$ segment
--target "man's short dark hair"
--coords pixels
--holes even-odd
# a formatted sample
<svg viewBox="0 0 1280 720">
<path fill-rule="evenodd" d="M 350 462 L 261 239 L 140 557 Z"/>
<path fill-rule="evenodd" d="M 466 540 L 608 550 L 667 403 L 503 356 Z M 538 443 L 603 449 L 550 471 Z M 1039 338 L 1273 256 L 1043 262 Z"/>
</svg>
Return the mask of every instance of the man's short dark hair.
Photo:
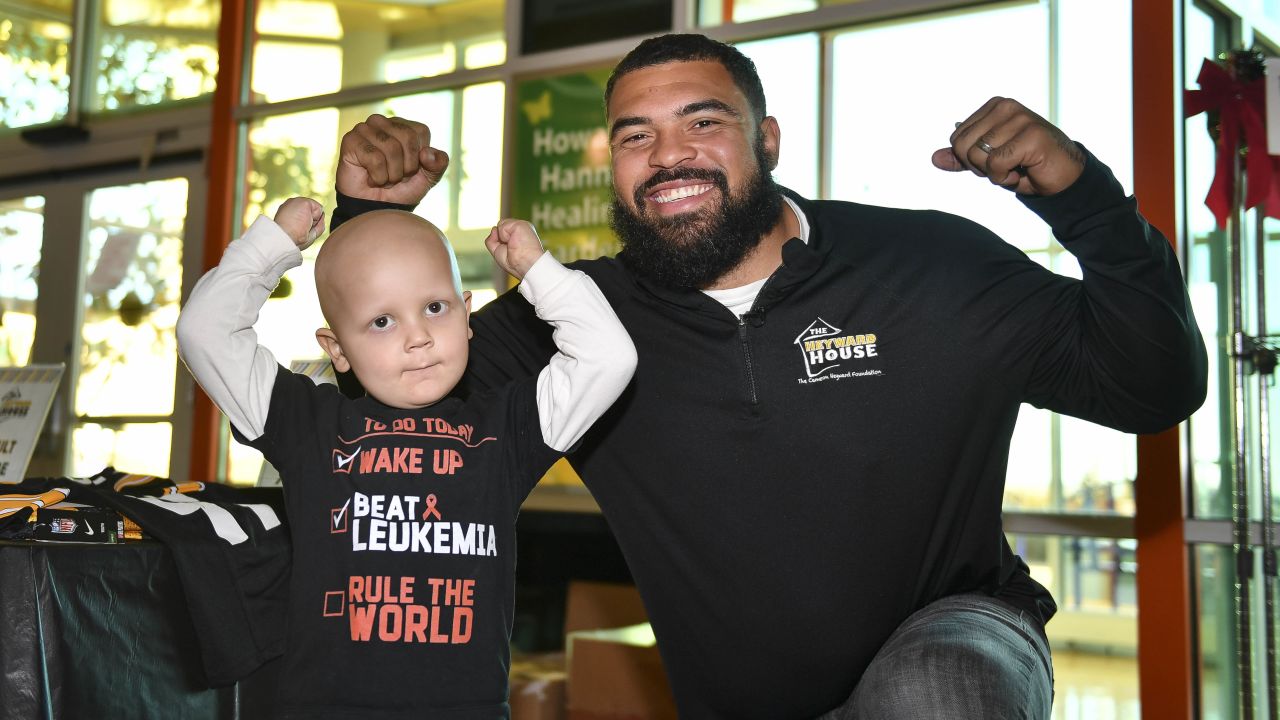
<svg viewBox="0 0 1280 720">
<path fill-rule="evenodd" d="M 667 34 L 644 40 L 626 55 L 615 67 L 607 82 L 604 99 L 607 108 L 616 82 L 623 76 L 636 70 L 673 62 L 708 61 L 718 62 L 727 70 L 755 113 L 757 122 L 766 116 L 765 94 L 754 63 L 734 46 L 714 40 L 701 34 Z"/>
</svg>

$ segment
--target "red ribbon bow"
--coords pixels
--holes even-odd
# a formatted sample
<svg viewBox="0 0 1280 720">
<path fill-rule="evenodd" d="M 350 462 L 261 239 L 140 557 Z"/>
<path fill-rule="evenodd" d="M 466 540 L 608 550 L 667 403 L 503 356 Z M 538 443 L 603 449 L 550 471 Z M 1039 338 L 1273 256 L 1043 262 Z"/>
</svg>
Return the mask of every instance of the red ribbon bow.
<svg viewBox="0 0 1280 720">
<path fill-rule="evenodd" d="M 1232 160 L 1239 150 L 1242 133 L 1245 146 L 1251 150 L 1246 165 L 1246 187 L 1245 210 L 1262 204 L 1264 215 L 1280 218 L 1280 188 L 1272 188 L 1273 177 L 1280 173 L 1275 158 L 1266 154 L 1267 141 L 1265 122 L 1265 86 L 1263 77 L 1243 83 L 1221 66 L 1206 59 L 1196 80 L 1201 89 L 1184 91 L 1184 110 L 1187 118 L 1208 110 L 1217 110 L 1219 114 L 1218 152 L 1214 179 L 1205 201 L 1220 226 L 1225 228 L 1234 200 L 1236 179 Z"/>
</svg>

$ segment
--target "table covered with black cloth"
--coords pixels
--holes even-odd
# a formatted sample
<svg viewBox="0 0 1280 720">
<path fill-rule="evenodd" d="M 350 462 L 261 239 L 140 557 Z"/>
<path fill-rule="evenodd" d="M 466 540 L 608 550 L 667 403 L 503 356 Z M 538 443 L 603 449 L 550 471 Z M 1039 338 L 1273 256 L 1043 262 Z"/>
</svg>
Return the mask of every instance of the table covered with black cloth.
<svg viewBox="0 0 1280 720">
<path fill-rule="evenodd" d="M 115 544 L 49 543 L 0 541 L 0 718 L 27 720 L 37 718 L 165 718 L 253 718 L 269 716 L 274 683 L 274 662 L 235 685 L 214 689 L 207 683 L 183 589 L 170 550 L 160 542 L 142 541 Z"/>
</svg>

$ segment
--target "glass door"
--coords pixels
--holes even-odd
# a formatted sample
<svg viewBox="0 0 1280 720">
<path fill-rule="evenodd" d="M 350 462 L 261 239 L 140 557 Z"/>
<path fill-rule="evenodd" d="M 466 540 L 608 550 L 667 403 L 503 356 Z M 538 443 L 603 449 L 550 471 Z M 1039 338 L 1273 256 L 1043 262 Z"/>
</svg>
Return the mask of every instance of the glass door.
<svg viewBox="0 0 1280 720">
<path fill-rule="evenodd" d="M 190 184 L 184 176 L 97 188 L 86 194 L 87 212 L 79 272 L 81 313 L 77 337 L 76 365 L 72 374 L 74 416 L 70 446 L 72 476 L 90 476 L 108 465 L 132 472 L 169 477 L 178 368 L 175 328 L 183 284 L 184 233 Z"/>
<path fill-rule="evenodd" d="M 31 257 L 20 257 L 0 270 L 16 280 L 2 291 L 8 319 L 0 340 L 15 359 L 25 343 L 30 349 L 22 363 L 66 363 L 67 371 L 27 476 L 91 476 L 110 466 L 123 471 L 172 477 L 185 473 L 190 433 L 191 382 L 176 353 L 175 325 L 182 297 L 199 275 L 205 184 L 199 163 L 184 163 L 113 173 L 94 173 L 41 185 L 25 183 L 23 196 L 0 200 L 0 239 L 23 232 L 23 246 L 43 251 Z M 30 330 L 22 322 L 30 305 Z"/>
<path fill-rule="evenodd" d="M 1207 400 L 1189 421 L 1190 516 L 1187 526 L 1198 613 L 1196 632 L 1197 711 L 1206 720 L 1280 716 L 1280 664 L 1277 660 L 1277 613 L 1280 601 L 1277 573 L 1277 519 L 1280 508 L 1274 488 L 1272 448 L 1278 435 L 1273 418 L 1280 396 L 1274 373 L 1280 326 L 1280 220 L 1235 211 L 1222 227 L 1204 203 L 1217 174 L 1216 163 L 1221 152 L 1214 120 L 1203 113 L 1185 119 L 1187 266 L 1189 287 L 1209 355 L 1209 388 Z M 1198 90 L 1201 65 L 1207 60 L 1225 65 L 1223 52 L 1254 47 L 1267 56 L 1277 56 L 1275 35 L 1265 37 L 1254 23 L 1267 23 L 1262 13 L 1241 8 L 1243 17 L 1226 11 L 1217 4 L 1194 0 L 1184 4 L 1182 53 L 1185 88 Z M 1236 184 L 1244 192 L 1241 173 Z"/>
</svg>

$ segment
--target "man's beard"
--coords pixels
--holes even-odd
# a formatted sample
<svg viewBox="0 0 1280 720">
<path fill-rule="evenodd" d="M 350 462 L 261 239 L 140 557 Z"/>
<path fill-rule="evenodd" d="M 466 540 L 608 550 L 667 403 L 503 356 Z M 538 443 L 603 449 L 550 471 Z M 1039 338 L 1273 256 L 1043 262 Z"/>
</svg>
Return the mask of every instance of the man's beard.
<svg viewBox="0 0 1280 720">
<path fill-rule="evenodd" d="M 634 191 L 635 208 L 644 208 L 646 191 L 661 183 L 682 179 L 703 180 L 716 184 L 722 199 L 721 204 L 669 217 L 652 217 L 638 214 L 620 200 L 615 188 L 610 214 L 610 225 L 619 238 L 627 265 L 636 272 L 661 285 L 683 289 L 707 288 L 738 265 L 778 221 L 782 202 L 781 192 L 768 171 L 763 147 L 756 147 L 757 166 L 739 198 L 731 196 L 727 179 L 722 171 L 693 168 L 662 169 Z"/>
</svg>

